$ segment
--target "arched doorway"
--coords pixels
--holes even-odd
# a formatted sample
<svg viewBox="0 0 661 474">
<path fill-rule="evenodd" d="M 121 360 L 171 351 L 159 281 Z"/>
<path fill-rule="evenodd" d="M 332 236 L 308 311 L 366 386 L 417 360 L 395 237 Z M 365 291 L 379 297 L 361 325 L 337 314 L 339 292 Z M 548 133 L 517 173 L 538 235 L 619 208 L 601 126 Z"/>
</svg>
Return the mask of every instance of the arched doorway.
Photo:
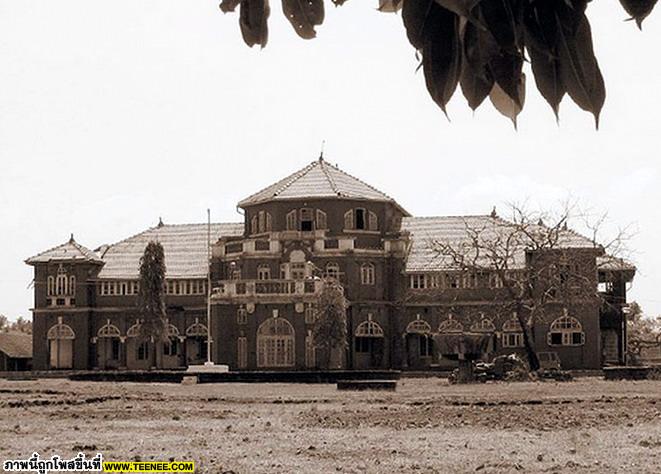
<svg viewBox="0 0 661 474">
<path fill-rule="evenodd" d="M 207 357 L 207 350 L 208 330 L 205 324 L 200 323 L 198 318 L 195 318 L 195 322 L 186 329 L 185 334 L 186 338 L 185 343 L 185 347 L 186 361 L 188 365 L 199 365 L 206 361 Z"/>
<path fill-rule="evenodd" d="M 404 335 L 407 358 L 407 365 L 411 368 L 428 368 L 433 361 L 433 339 L 431 335 L 432 332 L 430 324 L 421 318 L 418 313 L 415 319 L 408 324 Z"/>
<path fill-rule="evenodd" d="M 106 324 L 99 329 L 97 333 L 97 365 L 101 368 L 105 369 L 112 368 L 118 368 L 121 364 L 121 355 L 122 339 L 120 331 L 118 327 L 110 323 L 109 318 Z"/>
<path fill-rule="evenodd" d="M 75 334 L 71 327 L 62 322 L 62 317 L 58 317 L 58 323 L 50 328 L 47 333 L 47 338 L 49 342 L 49 360 L 51 369 L 71 369 L 73 366 L 73 341 L 75 338 Z"/>
<path fill-rule="evenodd" d="M 372 320 L 372 315 L 368 313 L 368 320 L 364 321 L 357 326 L 354 335 L 354 368 L 358 369 L 381 368 L 384 357 L 384 331 L 378 323 Z"/>
<path fill-rule="evenodd" d="M 295 363 L 295 333 L 291 324 L 284 318 L 274 317 L 267 320 L 260 325 L 257 332 L 257 366 L 263 368 L 293 367 Z"/>
</svg>

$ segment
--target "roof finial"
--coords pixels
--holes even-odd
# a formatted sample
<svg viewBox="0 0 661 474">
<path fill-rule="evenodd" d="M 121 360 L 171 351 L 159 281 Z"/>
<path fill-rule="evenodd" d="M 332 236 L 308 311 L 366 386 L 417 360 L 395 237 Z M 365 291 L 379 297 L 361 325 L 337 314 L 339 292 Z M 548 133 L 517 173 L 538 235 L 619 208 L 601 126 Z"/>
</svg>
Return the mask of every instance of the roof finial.
<svg viewBox="0 0 661 474">
<path fill-rule="evenodd" d="M 72 232 L 70 235 L 69 243 L 75 243 L 74 236 L 74 235 Z"/>
<path fill-rule="evenodd" d="M 319 158 L 319 162 L 323 162 L 323 156 L 325 144 L 325 140 L 322 140 L 321 149 Z"/>
<path fill-rule="evenodd" d="M 493 218 L 497 218 L 496 206 L 493 206 L 493 208 L 490 214 L 491 217 Z"/>
<path fill-rule="evenodd" d="M 162 219 L 159 215 L 159 221 L 157 227 L 160 228 L 164 226 L 164 224 Z"/>
<path fill-rule="evenodd" d="M 567 231 L 568 229 L 568 225 L 566 219 L 563 223 L 562 230 Z"/>
</svg>

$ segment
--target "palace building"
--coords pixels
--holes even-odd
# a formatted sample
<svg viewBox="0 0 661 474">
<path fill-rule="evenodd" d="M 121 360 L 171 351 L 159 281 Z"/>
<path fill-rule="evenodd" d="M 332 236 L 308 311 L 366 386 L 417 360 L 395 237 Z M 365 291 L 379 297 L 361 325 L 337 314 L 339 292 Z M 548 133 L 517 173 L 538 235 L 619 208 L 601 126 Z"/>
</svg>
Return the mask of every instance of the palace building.
<svg viewBox="0 0 661 474">
<path fill-rule="evenodd" d="M 90 250 L 72 239 L 25 261 L 34 268 L 33 369 L 149 369 L 157 350 L 161 367 L 176 368 L 205 362 L 210 332 L 212 361 L 229 365 L 232 370 L 313 370 L 320 365 L 312 335 L 318 298 L 326 277 L 338 279 L 345 291 L 349 339 L 344 363 L 347 369 L 389 368 L 427 370 L 448 364 L 435 352 L 433 334 L 474 332 L 494 335 L 486 357 L 523 350 L 523 335 L 514 313 L 501 311 L 508 297 L 495 273 L 465 274 L 435 254 L 432 242 L 466 240 L 469 227 L 487 228 L 506 221 L 495 215 L 447 217 L 413 217 L 389 196 L 321 159 L 237 203 L 245 219 L 236 223 L 158 225 L 119 242 Z M 628 265 L 614 265 L 593 242 L 566 228 L 562 254 L 571 260 L 558 265 L 572 265 L 594 289 L 594 296 L 559 302 L 548 317 L 535 324 L 531 335 L 537 352 L 557 352 L 565 369 L 593 369 L 624 361 L 626 284 L 632 280 L 635 269 Z M 137 306 L 140 258 L 148 242 L 159 241 L 165 250 L 168 343 L 155 344 L 138 337 L 140 322 Z M 521 272 L 535 261 L 533 250 L 517 260 Z M 207 303 L 210 302 L 210 324 L 207 328 Z M 209 254 L 209 230 L 211 235 L 211 258 Z"/>
</svg>

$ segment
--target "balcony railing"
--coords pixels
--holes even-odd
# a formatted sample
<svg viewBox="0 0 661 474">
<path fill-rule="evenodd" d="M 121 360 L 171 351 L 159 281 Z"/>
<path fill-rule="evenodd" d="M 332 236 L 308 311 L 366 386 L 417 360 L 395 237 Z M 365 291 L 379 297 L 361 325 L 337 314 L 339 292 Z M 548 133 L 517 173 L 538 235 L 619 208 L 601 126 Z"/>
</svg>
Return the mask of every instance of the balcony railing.
<svg viewBox="0 0 661 474">
<path fill-rule="evenodd" d="M 265 298 L 277 296 L 293 296 L 316 295 L 321 289 L 323 281 L 314 279 L 306 280 L 229 280 L 221 281 L 218 286 L 214 288 L 213 297 L 223 299 L 237 297 L 239 298 L 244 297 Z"/>
</svg>

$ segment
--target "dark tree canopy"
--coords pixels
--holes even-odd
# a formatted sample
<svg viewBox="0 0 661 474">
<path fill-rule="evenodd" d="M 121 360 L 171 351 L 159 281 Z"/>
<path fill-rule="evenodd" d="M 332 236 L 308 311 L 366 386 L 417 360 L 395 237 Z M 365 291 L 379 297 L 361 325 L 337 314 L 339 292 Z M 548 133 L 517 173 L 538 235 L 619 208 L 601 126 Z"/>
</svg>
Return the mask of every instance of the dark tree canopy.
<svg viewBox="0 0 661 474">
<path fill-rule="evenodd" d="M 445 113 L 447 104 L 459 85 L 471 109 L 475 110 L 488 97 L 498 111 L 512 120 L 514 124 L 525 103 L 526 78 L 522 69 L 525 61 L 530 62 L 537 89 L 552 108 L 558 119 L 560 102 L 567 95 L 582 109 L 593 114 L 597 128 L 606 94 L 604 80 L 594 53 L 591 27 L 585 12 L 589 0 L 379 0 L 378 10 L 385 12 L 401 12 L 409 41 L 421 55 L 421 63 L 427 88 L 432 98 Z M 259 45 L 265 48 L 268 38 L 269 0 L 222 0 L 220 7 L 224 13 L 240 9 L 239 22 L 244 41 L 250 46 Z M 324 17 L 324 0 L 282 0 L 283 13 L 301 38 L 310 39 L 316 36 L 315 27 L 322 24 Z M 644 19 L 650 14 L 658 0 L 619 0 L 623 7 L 640 28 Z M 330 0 L 338 7 L 348 0 Z"/>
<path fill-rule="evenodd" d="M 154 341 L 161 341 L 166 339 L 165 332 L 165 316 L 166 318 L 164 291 L 165 285 L 165 260 L 163 246 L 158 242 L 153 241 L 148 243 L 140 260 L 140 281 L 138 302 L 141 321 L 140 329 L 142 337 L 149 338 Z"/>
</svg>

